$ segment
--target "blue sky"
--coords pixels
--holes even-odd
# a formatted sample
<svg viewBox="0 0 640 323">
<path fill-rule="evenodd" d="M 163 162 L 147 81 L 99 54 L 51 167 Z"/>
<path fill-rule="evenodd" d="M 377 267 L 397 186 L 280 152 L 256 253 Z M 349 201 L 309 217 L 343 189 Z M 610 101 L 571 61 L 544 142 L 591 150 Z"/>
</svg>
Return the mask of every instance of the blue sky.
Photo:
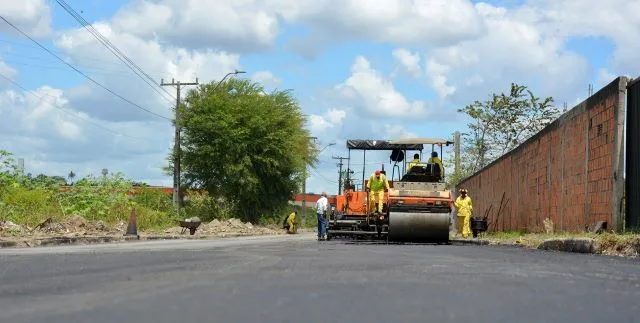
<svg viewBox="0 0 640 323">
<path fill-rule="evenodd" d="M 389 139 L 406 136 L 447 137 L 456 130 L 465 131 L 465 118 L 454 109 L 507 89 L 512 81 L 527 85 L 539 96 L 553 96 L 560 108 L 565 101 L 571 107 L 586 98 L 589 83 L 597 90 L 619 75 L 636 76 L 640 70 L 635 54 L 640 47 L 635 41 L 640 33 L 637 5 L 630 1 L 614 0 L 608 2 L 556 0 L 436 1 L 417 4 L 404 0 L 388 0 L 362 7 L 362 1 L 348 0 L 337 6 L 329 0 L 305 1 L 268 0 L 239 2 L 219 0 L 214 8 L 201 1 L 151 0 L 67 0 L 69 4 L 157 82 L 174 78 L 187 82 L 197 77 L 203 82 L 214 81 L 237 68 L 248 72 L 245 76 L 264 83 L 268 88 L 292 89 L 306 114 L 311 116 L 309 126 L 321 146 L 336 141 L 322 153 L 320 166 L 310 172 L 309 192 L 337 192 L 337 168 L 332 156 L 347 156 L 343 140 L 355 138 Z M 0 126 L 0 147 L 24 159 L 27 172 L 57 175 L 99 173 L 102 168 L 123 172 L 129 177 L 159 185 L 171 185 L 171 177 L 161 173 L 173 138 L 170 123 L 133 107 L 95 85 L 0 21 L 0 72 L 37 95 L 27 93 L 0 78 L 0 107 L 3 117 Z M 175 88 L 163 88 L 172 95 L 162 98 L 96 40 L 53 0 L 29 0 L 1 7 L 0 14 L 44 45 L 123 97 L 164 116 L 169 116 Z M 367 175 L 389 159 L 384 153 L 368 158 Z M 362 166 L 361 155 L 357 153 L 352 161 L 358 173 Z"/>
</svg>

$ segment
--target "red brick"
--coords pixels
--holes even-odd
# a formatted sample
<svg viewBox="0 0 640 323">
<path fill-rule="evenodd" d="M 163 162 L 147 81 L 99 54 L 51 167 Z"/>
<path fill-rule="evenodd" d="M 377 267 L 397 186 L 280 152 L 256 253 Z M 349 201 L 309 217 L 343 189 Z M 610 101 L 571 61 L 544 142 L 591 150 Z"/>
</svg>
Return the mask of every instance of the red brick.
<svg viewBox="0 0 640 323">
<path fill-rule="evenodd" d="M 598 220 L 612 221 L 613 191 L 613 153 L 617 124 L 613 121 L 618 102 L 618 92 L 616 87 L 615 91 L 607 91 L 607 97 L 591 106 L 584 112 L 564 120 L 557 128 L 540 135 L 537 139 L 519 147 L 496 163 L 474 175 L 459 185 L 466 187 L 474 201 L 474 210 L 477 215 L 483 214 L 493 204 L 489 218 L 491 230 L 513 231 L 518 230 L 542 231 L 542 220 L 546 217 L 551 218 L 558 230 L 582 230 L 586 224 L 592 225 Z M 493 223 L 503 192 L 509 204 L 502 208 L 499 221 Z M 597 126 L 602 124 L 602 133 L 597 135 Z M 593 125 L 588 128 L 590 119 Z M 589 160 L 585 165 L 587 154 Z"/>
</svg>

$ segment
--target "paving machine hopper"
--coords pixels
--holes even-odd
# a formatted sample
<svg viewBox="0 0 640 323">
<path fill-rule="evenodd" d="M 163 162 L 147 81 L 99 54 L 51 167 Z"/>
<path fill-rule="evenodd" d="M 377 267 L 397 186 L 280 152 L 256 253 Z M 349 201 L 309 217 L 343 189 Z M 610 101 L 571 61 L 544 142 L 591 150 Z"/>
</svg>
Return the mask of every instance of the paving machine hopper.
<svg viewBox="0 0 640 323">
<path fill-rule="evenodd" d="M 349 152 L 346 177 L 340 193 L 336 197 L 336 206 L 328 222 L 327 238 L 364 238 L 400 242 L 425 242 L 448 243 L 450 219 L 453 203 L 451 191 L 447 189 L 443 173 L 438 164 L 422 162 L 430 157 L 432 152 L 439 150 L 439 155 L 442 159 L 443 146 L 452 145 L 453 141 L 425 138 L 414 138 L 398 140 L 348 140 L 346 145 Z M 389 151 L 392 165 L 391 177 L 384 169 L 384 163 L 381 169 L 388 179 L 390 188 L 384 195 L 382 214 L 376 214 L 376 201 L 372 201 L 365 190 L 367 180 L 365 171 L 367 151 L 382 151 Z M 353 149 L 363 151 L 362 181 L 358 189 L 355 184 L 351 175 L 353 171 L 350 167 Z M 412 158 L 407 161 L 407 152 L 418 152 L 421 156 L 427 147 L 428 156 L 420 157 L 421 162 L 407 170 L 407 165 Z"/>
</svg>

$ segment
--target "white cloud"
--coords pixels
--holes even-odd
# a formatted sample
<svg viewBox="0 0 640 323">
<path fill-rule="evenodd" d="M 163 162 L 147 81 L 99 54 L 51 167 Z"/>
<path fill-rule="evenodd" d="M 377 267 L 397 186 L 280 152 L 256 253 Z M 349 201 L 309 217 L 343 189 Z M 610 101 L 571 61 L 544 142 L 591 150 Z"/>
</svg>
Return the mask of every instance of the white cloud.
<svg viewBox="0 0 640 323">
<path fill-rule="evenodd" d="M 404 48 L 398 48 L 392 52 L 394 59 L 400 66 L 403 70 L 411 75 L 416 78 L 420 76 L 421 72 L 420 61 L 420 56 L 418 52 L 414 53 Z"/>
<path fill-rule="evenodd" d="M 51 23 L 51 9 L 45 0 L 24 0 L 18 1 L 4 0 L 0 8 L 0 15 L 8 20 L 13 25 L 29 35 L 33 37 L 41 37 L 49 35 L 51 31 L 50 25 Z M 4 21 L 0 21 L 0 32 L 4 32 L 16 35 L 21 35 L 16 30 Z"/>
<path fill-rule="evenodd" d="M 18 74 L 18 72 L 13 68 L 8 65 L 3 61 L 1 57 L 0 58 L 0 88 L 6 87 L 7 86 L 11 86 L 11 82 L 9 81 L 14 79 Z M 10 79 L 8 80 L 6 79 L 6 78 Z"/>
<path fill-rule="evenodd" d="M 226 73 L 240 68 L 238 55 L 224 52 L 204 51 L 191 51 L 183 48 L 165 47 L 152 40 L 144 40 L 127 33 L 119 33 L 106 24 L 93 24 L 97 30 L 107 38 L 121 51 L 145 71 L 158 71 L 154 74 L 164 75 L 164 81 L 194 82 L 197 77 L 201 83 L 221 79 Z M 70 57 L 73 63 L 83 66 L 95 66 L 97 60 L 109 62 L 113 65 L 129 71 L 128 76 L 116 75 L 106 75 L 96 80 L 119 95 L 156 114 L 171 118 L 171 108 L 175 105 L 176 87 L 160 87 L 146 80 L 154 86 L 155 90 L 126 67 L 121 61 L 84 29 L 74 29 L 61 32 L 55 40 L 56 45 Z M 137 120 L 162 120 L 124 101 L 105 90 L 88 82 L 69 91 L 69 98 L 71 105 L 102 119 L 114 121 Z M 160 77 L 152 81 L 160 84 Z M 185 91 L 190 87 L 183 87 Z"/>
<path fill-rule="evenodd" d="M 261 83 L 263 86 L 272 88 L 276 87 L 281 83 L 281 79 L 277 77 L 272 73 L 268 71 L 259 71 L 254 73 L 253 73 L 251 78 L 255 82 Z"/>
<path fill-rule="evenodd" d="M 224 48 L 235 51 L 256 51 L 270 48 L 275 40 L 279 31 L 277 16 L 272 7 L 262 1 L 254 0 L 235 1 L 231 0 L 217 0 L 213 6 L 211 0 L 166 0 L 154 1 L 142 0 L 136 1 L 120 10 L 113 19 L 113 28 L 119 33 L 130 33 L 145 40 L 157 40 L 170 43 L 174 45 L 197 49 L 212 48 Z"/>
<path fill-rule="evenodd" d="M 327 112 L 322 115 L 313 114 L 309 116 L 310 128 L 312 134 L 317 135 L 324 132 L 329 129 L 335 130 L 337 128 L 341 126 L 346 117 L 346 110 L 337 109 L 333 108 L 328 110 Z"/>
<path fill-rule="evenodd" d="M 598 71 L 598 75 L 597 80 L 598 84 L 596 86 L 601 87 L 605 86 L 611 82 L 616 78 L 616 75 L 613 75 L 608 69 L 604 68 L 600 68 Z"/>
<path fill-rule="evenodd" d="M 346 111 L 337 109 L 330 109 L 327 113 L 326 115 L 328 120 L 333 124 L 341 124 L 345 118 L 346 116 Z"/>
<path fill-rule="evenodd" d="M 536 26 L 543 32 L 561 37 L 579 36 L 584 37 L 603 36 L 612 41 L 616 47 L 613 54 L 613 66 L 620 74 L 629 71 L 640 71 L 640 61 L 637 57 L 640 47 L 636 39 L 640 38 L 640 1 L 618 0 L 609 0 L 605 1 L 589 0 L 574 1 L 568 0 L 530 0 L 522 10 L 537 17 Z"/>
<path fill-rule="evenodd" d="M 398 139 L 415 138 L 419 136 L 416 133 L 409 131 L 403 126 L 401 125 L 397 125 L 385 124 L 384 127 L 387 138 L 392 139 Z"/>
<path fill-rule="evenodd" d="M 426 65 L 426 73 L 431 85 L 441 98 L 444 98 L 456 92 L 456 88 L 453 86 L 447 86 L 447 78 L 446 74 L 450 69 L 447 65 L 440 64 L 433 59 L 429 58 Z"/>
<path fill-rule="evenodd" d="M 527 85 L 538 95 L 551 96 L 561 100 L 573 99 L 590 79 L 590 70 L 588 61 L 583 57 L 563 50 L 563 40 L 555 35 L 542 33 L 536 26 L 538 16 L 533 12 L 523 9 L 508 10 L 495 7 L 485 3 L 478 3 L 476 7 L 488 29 L 488 33 L 480 38 L 451 46 L 439 48 L 429 52 L 428 67 L 431 84 L 442 97 L 450 95 L 450 100 L 456 104 L 467 104 L 474 100 L 486 98 L 489 93 L 508 90 L 511 81 Z"/>
<path fill-rule="evenodd" d="M 409 101 L 400 93 L 395 88 L 391 81 L 384 78 L 379 72 L 372 68 L 370 63 L 364 56 L 357 56 L 351 68 L 351 74 L 349 78 L 335 87 L 345 100 L 355 102 L 362 102 L 357 104 L 370 116 L 375 117 L 389 117 L 412 118 L 427 116 L 427 107 L 424 101 Z"/>
<path fill-rule="evenodd" d="M 59 89 L 44 86 L 32 92 L 25 93 L 21 91 L 7 90 L 0 93 L 0 113 L 3 117 L 0 121 L 0 147 L 9 150 L 18 158 L 24 158 L 27 171 L 35 173 L 44 172 L 48 174 L 65 176 L 71 169 L 81 176 L 91 172 L 96 174 L 105 167 L 139 178 L 159 178 L 160 169 L 163 165 L 171 140 L 171 126 L 162 122 L 150 123 L 128 122 L 115 123 L 102 121 L 70 107 L 69 101 Z"/>
<path fill-rule="evenodd" d="M 474 39 L 486 32 L 485 27 L 470 1 L 466 0 L 440 0 L 420 1 L 390 0 L 383 1 L 353 0 L 342 1 L 338 7 L 331 0 L 306 0 L 293 2 L 286 0 L 272 0 L 268 2 L 283 16 L 286 22 L 305 24 L 311 28 L 311 34 L 294 39 L 292 47 L 308 56 L 313 56 L 320 47 L 339 41 L 346 41 L 354 39 L 365 39 L 402 46 L 420 45 L 435 46 L 452 45 L 464 40 Z"/>
</svg>

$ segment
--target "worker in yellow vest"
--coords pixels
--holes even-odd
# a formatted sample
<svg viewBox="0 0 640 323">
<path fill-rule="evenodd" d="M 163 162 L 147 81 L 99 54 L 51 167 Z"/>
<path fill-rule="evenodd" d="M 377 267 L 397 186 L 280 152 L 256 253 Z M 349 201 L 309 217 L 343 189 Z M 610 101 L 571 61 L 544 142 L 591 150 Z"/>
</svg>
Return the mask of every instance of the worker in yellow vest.
<svg viewBox="0 0 640 323">
<path fill-rule="evenodd" d="M 470 226 L 470 222 L 472 214 L 473 209 L 472 202 L 471 198 L 467 194 L 467 190 L 463 188 L 459 190 L 460 195 L 455 199 L 454 205 L 457 211 L 457 221 L 458 231 L 462 236 L 463 238 L 467 238 L 471 233 Z"/>
<path fill-rule="evenodd" d="M 296 233 L 297 231 L 297 226 L 295 221 L 297 213 L 298 212 L 294 211 L 287 216 L 283 224 L 283 228 L 286 229 L 288 233 Z"/>
<path fill-rule="evenodd" d="M 376 170 L 374 174 L 371 175 L 367 183 L 366 189 L 369 193 L 369 199 L 371 207 L 370 209 L 378 213 L 382 213 L 382 211 L 384 200 L 384 193 L 389 190 L 389 184 L 385 175 L 381 174 L 381 170 Z M 377 209 L 376 206 L 376 201 L 377 203 Z"/>
</svg>

